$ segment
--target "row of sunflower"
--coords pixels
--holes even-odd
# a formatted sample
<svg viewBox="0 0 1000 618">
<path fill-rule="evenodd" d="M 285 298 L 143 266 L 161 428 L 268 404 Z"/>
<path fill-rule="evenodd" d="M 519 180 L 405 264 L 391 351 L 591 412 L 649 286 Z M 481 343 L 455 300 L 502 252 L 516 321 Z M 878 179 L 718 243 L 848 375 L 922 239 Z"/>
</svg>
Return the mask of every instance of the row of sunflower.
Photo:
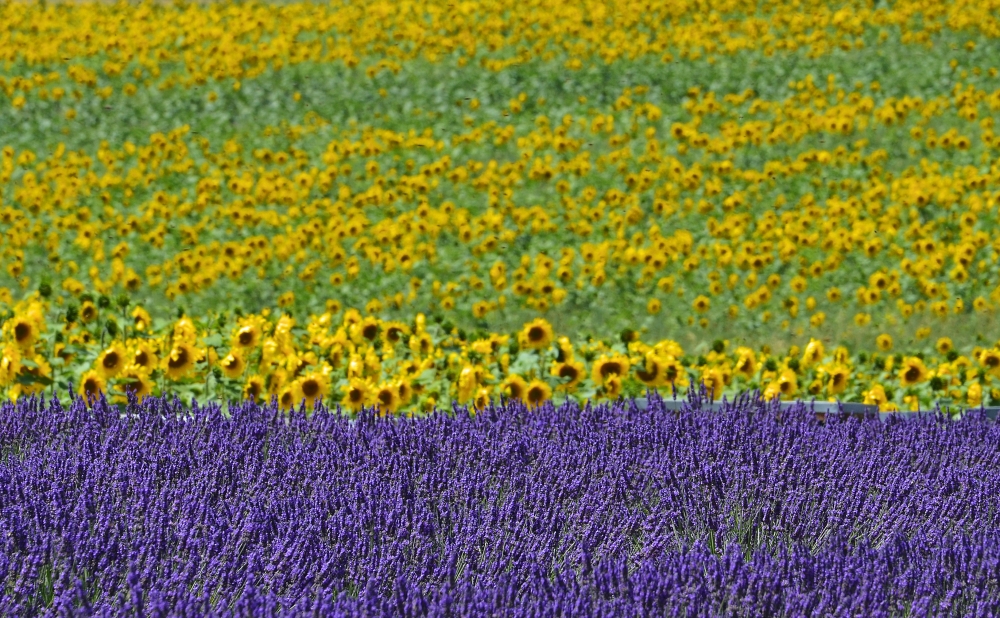
<svg viewBox="0 0 1000 618">
<path fill-rule="evenodd" d="M 1000 401 L 1000 349 L 979 347 L 961 355 L 947 338 L 938 339 L 935 355 L 853 354 L 843 347 L 828 349 L 817 339 L 779 354 L 765 346 L 758 350 L 716 341 L 704 355 L 688 355 L 676 341 L 643 342 L 637 332 L 625 331 L 615 341 L 573 341 L 556 333 L 550 323 L 539 317 L 515 333 L 469 333 L 418 314 L 410 323 L 384 320 L 329 302 L 327 311 L 299 325 L 289 314 L 219 315 L 206 322 L 184 315 L 171 322 L 156 322 L 143 307 L 130 307 L 128 297 L 88 299 L 83 306 L 54 314 L 49 302 L 35 291 L 4 315 L 0 346 L 0 385 L 11 400 L 34 393 L 105 395 L 122 403 L 131 389 L 139 398 L 160 393 L 264 401 L 275 397 L 284 410 L 303 403 L 310 409 L 319 401 L 357 411 L 363 406 L 377 406 L 385 413 L 425 412 L 453 401 L 479 409 L 502 396 L 524 400 L 531 405 L 568 398 L 603 400 L 655 390 L 668 394 L 702 382 L 714 396 L 760 389 L 766 398 L 863 401 L 886 410 L 927 408 L 934 400 L 951 399 L 972 406 Z M 882 337 L 880 348 L 892 347 Z"/>
</svg>

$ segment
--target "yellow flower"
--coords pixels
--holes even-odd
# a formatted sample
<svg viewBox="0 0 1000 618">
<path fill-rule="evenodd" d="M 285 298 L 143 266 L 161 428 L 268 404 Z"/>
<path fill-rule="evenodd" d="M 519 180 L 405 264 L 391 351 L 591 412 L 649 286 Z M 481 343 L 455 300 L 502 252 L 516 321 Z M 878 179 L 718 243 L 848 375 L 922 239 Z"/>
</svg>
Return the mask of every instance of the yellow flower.
<svg viewBox="0 0 1000 618">
<path fill-rule="evenodd" d="M 850 373 L 848 369 L 840 364 L 828 369 L 829 381 L 826 389 L 830 395 L 836 395 L 845 391 L 850 377 Z"/>
<path fill-rule="evenodd" d="M 593 364 L 591 372 L 591 378 L 595 385 L 606 385 L 608 380 L 613 376 L 626 376 L 630 367 L 630 362 L 628 356 L 619 354 L 611 356 L 603 355 L 596 360 Z"/>
<path fill-rule="evenodd" d="M 822 360 L 825 354 L 824 346 L 821 341 L 811 338 L 809 343 L 807 345 L 801 359 L 801 363 L 807 367 L 816 363 Z"/>
<path fill-rule="evenodd" d="M 84 323 L 89 323 L 95 320 L 98 315 L 98 310 L 92 301 L 85 301 L 81 306 L 79 313 L 80 320 Z"/>
<path fill-rule="evenodd" d="M 128 369 L 120 376 L 116 386 L 121 392 L 126 393 L 130 391 L 134 393 L 138 400 L 142 399 L 153 394 L 153 384 L 147 373 L 137 370 L 133 366 Z"/>
<path fill-rule="evenodd" d="M 881 384 L 874 384 L 869 390 L 864 392 L 864 405 L 877 405 L 880 409 L 884 409 L 888 401 L 884 388 Z"/>
<path fill-rule="evenodd" d="M 173 380 L 177 380 L 183 377 L 193 369 L 198 359 L 197 352 L 193 346 L 187 342 L 180 341 L 175 343 L 169 354 L 163 361 L 163 368 L 167 376 Z"/>
<path fill-rule="evenodd" d="M 937 340 L 935 347 L 940 354 L 945 355 L 953 349 L 954 347 L 951 339 L 947 337 L 942 337 Z"/>
<path fill-rule="evenodd" d="M 887 334 L 880 334 L 876 339 L 876 345 L 880 351 L 888 351 L 892 349 L 893 345 L 893 341 L 891 336 Z"/>
<path fill-rule="evenodd" d="M 326 377 L 320 372 L 314 371 L 298 379 L 294 384 L 294 391 L 297 402 L 304 400 L 306 409 L 311 410 L 314 408 L 317 401 L 321 401 L 328 393 L 329 387 Z"/>
<path fill-rule="evenodd" d="M 906 357 L 899 368 L 898 373 L 900 384 L 905 387 L 920 383 L 929 379 L 929 373 L 922 360 L 917 357 Z"/>
<path fill-rule="evenodd" d="M 221 361 L 219 364 L 225 376 L 231 379 L 236 379 L 243 373 L 246 368 L 246 364 L 239 349 L 237 348 L 231 350 Z"/>
<path fill-rule="evenodd" d="M 551 399 L 552 391 L 548 384 L 541 380 L 535 379 L 528 384 L 525 393 L 524 400 L 531 408 L 539 405 L 545 401 Z"/>
<path fill-rule="evenodd" d="M 147 311 L 140 306 L 134 308 L 131 314 L 134 320 L 134 327 L 137 332 L 148 332 L 152 326 L 152 320 Z"/>
<path fill-rule="evenodd" d="M 12 383 L 15 379 L 21 368 L 21 353 L 14 344 L 7 344 L 3 350 L 2 356 L 0 356 L 0 386 L 6 386 Z"/>
<path fill-rule="evenodd" d="M 741 346 L 737 348 L 735 352 L 737 359 L 734 369 L 736 373 L 747 379 L 752 379 L 757 371 L 757 360 L 754 352 L 751 348 Z"/>
<path fill-rule="evenodd" d="M 126 351 L 120 344 L 115 343 L 103 351 L 97 360 L 97 370 L 105 380 L 115 377 L 122 372 L 126 365 Z"/>
<path fill-rule="evenodd" d="M 252 375 L 247 381 L 243 389 L 243 396 L 248 399 L 256 403 L 259 403 L 265 391 L 265 381 L 263 377 L 259 375 Z"/>
<path fill-rule="evenodd" d="M 382 415 L 393 414 L 397 411 L 401 404 L 397 385 L 392 383 L 384 383 L 375 390 L 374 397 L 374 404 L 377 405 Z"/>
<path fill-rule="evenodd" d="M 711 306 L 711 302 L 709 298 L 703 295 L 699 295 L 692 303 L 692 306 L 694 310 L 700 313 L 703 313 L 709 310 Z"/>
<path fill-rule="evenodd" d="M 654 388 L 663 384 L 663 371 L 664 367 L 663 362 L 653 353 L 651 352 L 646 354 L 644 365 L 636 367 L 636 377 L 645 385 L 650 388 Z"/>
<path fill-rule="evenodd" d="M 988 350 L 984 350 L 980 355 L 978 360 L 982 366 L 986 368 L 987 372 L 994 377 L 1000 377 L 1000 351 L 993 349 Z"/>
<path fill-rule="evenodd" d="M 29 319 L 25 316 L 16 316 L 11 322 L 9 326 L 10 332 L 15 343 L 19 349 L 26 352 L 32 349 L 39 334 L 38 324 L 33 320 Z"/>
<path fill-rule="evenodd" d="M 723 376 L 719 369 L 715 367 L 704 369 L 701 376 L 701 382 L 705 385 L 707 393 L 711 399 L 715 400 L 720 398 L 725 385 L 725 381 Z"/>
<path fill-rule="evenodd" d="M 100 393 L 105 391 L 106 386 L 106 382 L 98 372 L 94 370 L 89 370 L 82 375 L 78 389 L 79 394 L 83 397 L 92 396 L 97 397 Z"/>
<path fill-rule="evenodd" d="M 255 324 L 246 324 L 239 328 L 233 337 L 232 345 L 245 350 L 254 349 L 260 343 L 261 333 L 259 326 Z"/>
<path fill-rule="evenodd" d="M 966 397 L 968 405 L 971 407 L 978 407 L 982 404 L 983 396 L 983 392 L 981 384 L 978 382 L 973 382 L 968 388 Z"/>
<path fill-rule="evenodd" d="M 584 363 L 568 359 L 562 362 L 553 363 L 550 374 L 560 380 L 557 390 L 572 392 L 579 383 L 584 379 L 586 371 Z"/>
<path fill-rule="evenodd" d="M 187 317 L 183 317 L 175 323 L 173 331 L 173 336 L 175 344 L 179 342 L 189 344 L 193 346 L 197 340 L 197 329 L 193 321 Z"/>
<path fill-rule="evenodd" d="M 501 392 L 511 399 L 523 400 L 526 395 L 528 384 L 519 374 L 510 374 L 500 385 Z"/>
<path fill-rule="evenodd" d="M 647 311 L 650 315 L 654 315 L 658 314 L 661 310 L 662 306 L 660 301 L 655 298 L 651 298 L 647 303 Z"/>
<path fill-rule="evenodd" d="M 522 347 L 526 349 L 546 349 L 551 345 L 554 339 L 554 332 L 552 327 L 549 322 L 542 318 L 537 318 L 524 326 L 519 336 L 519 342 Z"/>
<path fill-rule="evenodd" d="M 142 371 L 147 374 L 151 373 L 156 367 L 159 361 L 155 352 L 149 344 L 143 341 L 134 342 L 130 357 L 131 360 L 129 364 L 131 368 L 135 368 Z"/>
<path fill-rule="evenodd" d="M 368 381 L 356 378 L 349 381 L 350 382 L 340 388 L 345 394 L 341 401 L 342 406 L 356 412 L 360 410 L 362 406 L 370 404 L 372 396 L 372 386 Z"/>
</svg>

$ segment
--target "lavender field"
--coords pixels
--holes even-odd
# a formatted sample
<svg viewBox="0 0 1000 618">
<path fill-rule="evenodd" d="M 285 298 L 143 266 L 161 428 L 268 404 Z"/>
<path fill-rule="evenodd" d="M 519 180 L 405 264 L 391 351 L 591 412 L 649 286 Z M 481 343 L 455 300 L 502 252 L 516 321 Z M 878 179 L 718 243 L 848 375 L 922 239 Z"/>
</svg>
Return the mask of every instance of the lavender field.
<svg viewBox="0 0 1000 618">
<path fill-rule="evenodd" d="M 64 406 L 33 399 L 0 406 L 0 615 L 222 616 L 365 615 L 539 616 L 543 615 L 800 616 L 992 616 L 1000 602 L 999 426 L 974 414 L 958 422 L 935 418 L 910 421 L 830 420 L 822 425 L 803 408 L 783 412 L 758 400 L 743 399 L 717 413 L 700 412 L 695 406 L 669 413 L 655 395 L 645 412 L 626 401 L 581 408 L 573 403 L 530 410 L 517 401 L 470 415 L 463 408 L 418 419 L 381 418 L 369 412 L 349 416 L 319 408 L 310 415 L 249 403 L 202 408 L 154 398 L 120 409 L 101 401 Z"/>
</svg>

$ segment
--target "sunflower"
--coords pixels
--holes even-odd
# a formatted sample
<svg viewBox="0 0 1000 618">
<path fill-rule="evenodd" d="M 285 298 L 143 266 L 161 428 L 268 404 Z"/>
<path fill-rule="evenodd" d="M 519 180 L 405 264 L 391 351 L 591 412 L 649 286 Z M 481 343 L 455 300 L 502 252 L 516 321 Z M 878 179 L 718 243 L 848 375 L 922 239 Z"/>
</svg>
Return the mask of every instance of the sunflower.
<svg viewBox="0 0 1000 618">
<path fill-rule="evenodd" d="M 621 394 L 622 388 L 622 380 L 620 375 L 611 375 L 604 383 L 602 388 L 604 396 L 610 400 L 617 400 Z"/>
<path fill-rule="evenodd" d="M 791 369 L 785 368 L 768 384 L 764 391 L 764 398 L 768 400 L 779 398 L 787 399 L 795 395 L 798 389 L 797 375 Z"/>
<path fill-rule="evenodd" d="M 42 355 L 38 354 L 32 359 L 36 366 L 32 367 L 22 367 L 22 375 L 38 378 L 51 378 L 51 367 Z M 26 384 L 18 384 L 15 386 L 20 387 L 19 391 L 24 394 L 39 393 L 45 390 L 45 384 L 39 381 Z"/>
<path fill-rule="evenodd" d="M 980 363 L 986 370 L 989 374 L 995 377 L 1000 377 L 1000 351 L 994 349 L 989 350 L 984 350 L 980 355 L 978 359 Z"/>
<path fill-rule="evenodd" d="M 807 367 L 818 362 L 824 357 L 825 353 L 824 347 L 821 341 L 811 338 L 804 351 L 800 362 Z"/>
<path fill-rule="evenodd" d="M 85 301 L 80 308 L 79 313 L 80 320 L 84 323 L 89 323 L 95 320 L 98 316 L 98 310 L 92 301 Z"/>
<path fill-rule="evenodd" d="M 188 317 L 182 317 L 174 324 L 173 333 L 173 340 L 177 342 L 185 343 L 193 345 L 197 342 L 197 328 L 193 321 Z"/>
<path fill-rule="evenodd" d="M 33 321 L 25 317 L 19 316 L 14 318 L 10 327 L 10 332 L 13 337 L 14 343 L 23 351 L 28 351 L 32 349 L 39 333 L 38 325 Z"/>
<path fill-rule="evenodd" d="M 119 378 L 116 384 L 117 389 L 124 393 L 131 391 L 140 401 L 144 398 L 153 394 L 153 384 L 148 375 L 142 371 L 137 369 L 133 366 L 124 372 Z"/>
<path fill-rule="evenodd" d="M 491 401 L 490 390 L 486 387 L 480 387 L 478 390 L 473 400 L 473 405 L 474 409 L 481 411 L 490 405 Z"/>
<path fill-rule="evenodd" d="M 246 364 L 241 353 L 238 348 L 234 348 L 221 360 L 219 364 L 224 374 L 231 379 L 235 379 L 242 375 L 246 368 Z"/>
<path fill-rule="evenodd" d="M 549 322 L 542 318 L 537 318 L 524 326 L 519 335 L 519 342 L 524 349 L 544 349 L 549 347 L 552 343 L 554 339 L 554 332 L 552 327 Z"/>
<path fill-rule="evenodd" d="M 148 374 L 151 373 L 158 363 L 158 360 L 153 348 L 146 343 L 141 341 L 136 343 L 131 355 L 131 365 L 139 369 Z"/>
<path fill-rule="evenodd" d="M 263 377 L 259 375 L 253 375 L 246 382 L 243 389 L 243 396 L 248 399 L 256 403 L 260 402 L 262 396 L 266 388 L 265 382 Z"/>
<path fill-rule="evenodd" d="M 391 383 L 382 383 L 375 391 L 373 399 L 374 403 L 378 406 L 379 410 L 382 415 L 393 414 L 397 411 L 401 403 L 396 385 Z"/>
<path fill-rule="evenodd" d="M 512 399 L 522 400 L 525 398 L 528 384 L 519 374 L 511 374 L 500 384 L 500 391 Z"/>
<path fill-rule="evenodd" d="M 945 355 L 953 349 L 953 344 L 951 339 L 947 337 L 942 337 L 937 340 L 935 347 L 938 352 L 942 355 Z"/>
<path fill-rule="evenodd" d="M 114 343 L 103 351 L 97 359 L 97 370 L 105 380 L 113 378 L 119 375 L 125 369 L 127 355 L 125 350 L 119 343 Z"/>
<path fill-rule="evenodd" d="M 836 395 L 845 391 L 847 386 L 850 375 L 849 369 L 841 365 L 837 365 L 828 370 L 829 379 L 827 387 L 827 390 L 830 395 Z"/>
<path fill-rule="evenodd" d="M 306 404 L 306 409 L 310 410 L 314 408 L 317 401 L 321 401 L 328 394 L 329 386 L 327 379 L 321 372 L 314 371 L 295 381 L 295 389 L 296 399 L 300 401 L 304 399 Z"/>
<path fill-rule="evenodd" d="M 757 371 L 757 361 L 755 353 L 752 349 L 745 347 L 738 347 L 735 352 L 737 359 L 735 366 L 735 372 L 747 379 L 752 379 Z"/>
<path fill-rule="evenodd" d="M 983 392 L 982 385 L 978 382 L 973 382 L 968 388 L 966 395 L 966 400 L 968 405 L 973 408 L 977 408 L 982 404 L 983 398 Z"/>
<path fill-rule="evenodd" d="M 79 394 L 84 397 L 92 396 L 96 397 L 106 389 L 106 382 L 98 372 L 91 369 L 86 372 L 81 376 L 81 380 L 78 389 Z"/>
<path fill-rule="evenodd" d="M 0 360 L 0 386 L 6 386 L 14 381 L 21 368 L 21 355 L 17 347 L 11 344 L 7 344 L 4 348 Z"/>
<path fill-rule="evenodd" d="M 902 386 L 906 387 L 926 381 L 929 377 L 929 373 L 922 360 L 917 357 L 906 357 L 903 362 L 898 371 L 899 381 Z"/>
<path fill-rule="evenodd" d="M 591 377 L 593 382 L 598 385 L 605 384 L 611 376 L 623 376 L 628 374 L 630 363 L 628 356 L 618 354 L 611 356 L 603 355 L 596 360 L 592 366 Z"/>
<path fill-rule="evenodd" d="M 636 377 L 649 388 L 654 388 L 662 384 L 663 376 L 663 364 L 653 353 L 646 354 L 644 366 L 636 368 Z"/>
<path fill-rule="evenodd" d="M 279 407 L 282 411 L 289 411 L 296 405 L 296 396 L 293 387 L 290 385 L 282 388 L 277 398 Z"/>
<path fill-rule="evenodd" d="M 551 399 L 552 393 L 552 388 L 542 380 L 536 379 L 528 383 L 524 399 L 527 404 L 531 407 L 535 407 L 547 400 Z"/>
<path fill-rule="evenodd" d="M 689 383 L 687 373 L 681 363 L 672 356 L 663 358 L 663 375 L 664 385 L 668 385 L 676 389 L 686 388 Z"/>
<path fill-rule="evenodd" d="M 394 344 L 400 341 L 405 335 L 409 334 L 410 330 L 408 326 L 400 322 L 392 321 L 383 324 L 383 328 L 385 339 L 389 342 Z"/>
<path fill-rule="evenodd" d="M 232 346 L 245 350 L 256 348 L 260 341 L 261 337 L 261 331 L 258 325 L 254 324 L 245 324 L 237 330 L 233 337 Z"/>
<path fill-rule="evenodd" d="M 140 306 L 137 306 L 132 312 L 132 316 L 134 320 L 134 329 L 138 332 L 144 332 L 149 331 L 152 325 L 152 321 L 148 312 Z"/>
<path fill-rule="evenodd" d="M 365 380 L 354 378 L 347 384 L 341 387 L 345 394 L 341 401 L 341 405 L 354 411 L 359 411 L 362 407 L 370 402 L 372 389 L 370 384 Z"/>
<path fill-rule="evenodd" d="M 193 369 L 198 359 L 196 350 L 193 346 L 186 342 L 181 341 L 174 344 L 168 357 L 163 360 L 163 368 L 167 376 L 172 380 L 176 380 L 181 378 Z"/>
<path fill-rule="evenodd" d="M 554 363 L 550 372 L 551 375 L 559 379 L 562 382 L 556 388 L 559 390 L 570 392 L 582 381 L 585 376 L 585 367 L 583 363 L 571 360 L 566 360 L 560 363 Z"/>
<path fill-rule="evenodd" d="M 893 346 L 893 341 L 891 336 L 887 334 L 880 334 L 876 339 L 876 345 L 880 351 L 886 352 L 891 350 Z"/>
<path fill-rule="evenodd" d="M 378 337 L 379 331 L 379 322 L 377 318 L 370 316 L 350 326 L 350 336 L 352 341 L 356 344 L 373 341 Z"/>
<path fill-rule="evenodd" d="M 711 368 L 703 371 L 701 377 L 701 382 L 705 385 L 708 396 L 713 400 L 717 400 L 721 395 L 726 382 L 719 368 Z"/>
<path fill-rule="evenodd" d="M 409 380 L 407 379 L 403 378 L 396 381 L 396 388 L 400 403 L 400 406 L 406 405 L 412 398 L 414 394 L 414 390 Z"/>
<path fill-rule="evenodd" d="M 884 388 L 881 384 L 874 384 L 869 390 L 864 392 L 864 405 L 875 405 L 884 410 L 888 401 Z"/>
</svg>

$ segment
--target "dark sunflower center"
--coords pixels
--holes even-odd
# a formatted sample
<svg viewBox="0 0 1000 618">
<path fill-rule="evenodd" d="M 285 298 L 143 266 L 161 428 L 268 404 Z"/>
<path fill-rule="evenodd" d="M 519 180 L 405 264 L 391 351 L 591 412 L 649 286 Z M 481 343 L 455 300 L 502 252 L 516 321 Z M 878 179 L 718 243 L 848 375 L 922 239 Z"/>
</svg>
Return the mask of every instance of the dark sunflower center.
<svg viewBox="0 0 1000 618">
<path fill-rule="evenodd" d="M 320 391 L 320 387 L 316 380 L 309 379 L 305 381 L 302 387 L 304 395 L 308 398 L 313 398 L 317 396 Z"/>
<path fill-rule="evenodd" d="M 135 364 L 144 367 L 148 365 L 149 361 L 149 357 L 145 351 L 140 350 L 136 352 L 134 358 Z"/>
<path fill-rule="evenodd" d="M 378 326 L 374 324 L 368 324 L 363 328 L 362 332 L 363 338 L 370 340 L 374 340 L 377 335 L 378 330 Z"/>
<path fill-rule="evenodd" d="M 529 328 L 528 337 L 529 341 L 535 342 L 542 341 L 545 336 L 545 331 L 543 328 L 536 326 Z"/>
<path fill-rule="evenodd" d="M 172 369 L 176 369 L 184 367 L 188 361 L 188 355 L 186 350 L 181 349 L 176 356 L 172 356 L 168 362 L 168 366 Z"/>
<path fill-rule="evenodd" d="M 541 401 L 544 397 L 544 390 L 540 387 L 536 386 L 529 389 L 527 394 L 527 398 L 529 402 L 534 403 Z"/>
<path fill-rule="evenodd" d="M 21 322 L 16 325 L 14 329 L 15 337 L 16 341 L 21 342 L 27 339 L 31 336 L 31 327 L 28 323 Z"/>
<path fill-rule="evenodd" d="M 622 368 L 620 363 L 616 362 L 608 362 L 603 364 L 601 368 L 600 373 L 602 377 L 606 378 L 612 375 L 620 375 L 622 372 Z"/>
<path fill-rule="evenodd" d="M 571 365 L 563 365 L 560 369 L 558 373 L 559 377 L 564 379 L 575 380 L 577 377 L 579 372 L 578 372 L 577 368 Z"/>
<path fill-rule="evenodd" d="M 120 358 L 117 352 L 113 351 L 105 354 L 102 364 L 105 369 L 113 369 L 117 367 L 119 363 Z"/>
<path fill-rule="evenodd" d="M 379 392 L 378 399 L 382 404 L 387 405 L 391 404 L 393 401 L 393 395 L 389 390 L 384 390 Z"/>
<path fill-rule="evenodd" d="M 910 366 L 906 371 L 904 375 L 907 381 L 913 382 L 919 380 L 921 373 L 919 368 L 915 366 Z"/>
<path fill-rule="evenodd" d="M 239 333 L 238 338 L 239 343 L 244 346 L 248 346 L 252 343 L 253 339 L 253 333 L 248 330 L 244 330 Z"/>
<path fill-rule="evenodd" d="M 356 388 L 352 388 L 349 393 L 350 400 L 355 403 L 361 401 L 363 397 L 363 394 L 361 390 Z"/>
</svg>

